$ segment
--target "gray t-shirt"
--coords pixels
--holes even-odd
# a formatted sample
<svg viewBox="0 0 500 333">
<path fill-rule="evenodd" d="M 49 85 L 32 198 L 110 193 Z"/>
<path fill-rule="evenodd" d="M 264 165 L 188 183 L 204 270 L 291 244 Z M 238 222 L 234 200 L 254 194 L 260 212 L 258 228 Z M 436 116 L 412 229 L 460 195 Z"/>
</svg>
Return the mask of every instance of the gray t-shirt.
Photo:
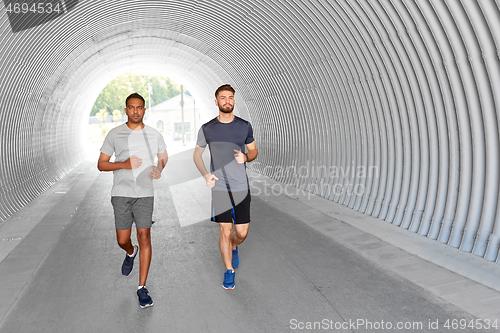
<svg viewBox="0 0 500 333">
<path fill-rule="evenodd" d="M 211 159 L 210 170 L 219 180 L 215 180 L 215 185 L 212 189 L 218 191 L 247 191 L 249 187 L 246 171 L 246 163 L 238 164 L 234 157 L 235 149 L 244 153 L 246 145 L 254 141 L 252 125 L 249 122 L 239 117 L 235 116 L 233 121 L 229 123 L 222 123 L 216 118 L 202 125 L 199 131 L 197 141 L 198 146 L 204 148 L 208 145 L 210 150 Z"/>
<path fill-rule="evenodd" d="M 156 165 L 155 158 L 157 154 L 165 152 L 166 146 L 162 135 L 152 127 L 146 126 L 141 130 L 137 131 L 130 129 L 125 123 L 109 131 L 106 137 L 100 151 L 105 154 L 110 156 L 115 155 L 115 162 L 121 162 L 125 161 L 132 156 L 136 156 L 142 160 L 142 165 L 136 169 L 121 169 L 113 171 L 113 187 L 111 192 L 111 196 L 133 197 L 134 198 L 154 196 L 153 182 L 149 175 L 152 166 Z"/>
</svg>

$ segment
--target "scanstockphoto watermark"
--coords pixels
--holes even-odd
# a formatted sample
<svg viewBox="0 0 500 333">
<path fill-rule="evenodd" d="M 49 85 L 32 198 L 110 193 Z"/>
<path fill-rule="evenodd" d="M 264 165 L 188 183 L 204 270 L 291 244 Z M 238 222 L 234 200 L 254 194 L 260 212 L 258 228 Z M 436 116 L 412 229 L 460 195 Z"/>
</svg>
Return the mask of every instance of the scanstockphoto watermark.
<svg viewBox="0 0 500 333">
<path fill-rule="evenodd" d="M 324 319 L 320 321 L 300 321 L 296 319 L 291 319 L 289 325 L 290 329 L 295 330 L 361 330 L 359 329 L 368 330 L 378 330 L 382 331 L 393 330 L 422 330 L 425 325 L 421 322 L 395 322 L 380 320 L 382 321 L 373 321 L 365 319 L 358 319 L 354 320 L 350 319 L 347 321 L 337 321 L 329 319 Z"/>
<path fill-rule="evenodd" d="M 476 330 L 497 331 L 500 325 L 498 319 L 491 320 L 489 319 L 471 319 L 457 318 L 441 320 L 437 319 L 429 319 L 426 321 L 400 321 L 396 322 L 383 320 L 377 321 L 366 319 L 352 319 L 341 321 L 337 321 L 325 318 L 320 321 L 303 321 L 295 319 L 290 319 L 289 326 L 290 330 L 305 330 L 309 331 L 314 330 L 350 330 L 354 331 L 359 330 L 382 331 L 420 330 L 425 331 L 444 330 L 452 332 L 463 331 L 471 332 Z"/>
<path fill-rule="evenodd" d="M 309 199 L 312 194 L 321 194 L 325 196 L 340 196 L 344 195 L 353 196 L 361 196 L 365 194 L 367 181 L 373 178 L 379 177 L 378 167 L 374 166 L 367 167 L 365 166 L 349 166 L 345 168 L 341 166 L 318 166 L 313 163 L 306 163 L 306 165 L 300 166 L 274 166 L 276 167 L 266 166 L 262 168 L 257 167 L 260 173 L 256 174 L 250 182 L 250 186 L 252 190 L 256 195 L 275 196 L 283 195 L 294 196 L 305 196 Z M 292 179 L 292 183 L 281 183 L 269 182 L 261 177 L 261 173 L 279 181 L 283 181 Z"/>
</svg>

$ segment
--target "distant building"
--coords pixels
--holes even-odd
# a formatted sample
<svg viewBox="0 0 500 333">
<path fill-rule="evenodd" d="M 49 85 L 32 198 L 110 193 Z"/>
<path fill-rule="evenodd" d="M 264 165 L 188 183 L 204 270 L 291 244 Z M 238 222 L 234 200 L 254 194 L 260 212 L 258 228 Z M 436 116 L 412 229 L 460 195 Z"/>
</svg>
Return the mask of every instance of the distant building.
<svg viewBox="0 0 500 333">
<path fill-rule="evenodd" d="M 173 97 L 168 100 L 151 107 L 146 113 L 144 122 L 148 125 L 158 130 L 164 137 L 166 141 L 182 141 L 182 122 L 181 99 L 181 94 Z M 184 137 L 186 142 L 196 140 L 196 135 L 195 130 L 199 116 L 199 112 L 194 99 L 187 91 L 183 96 L 184 108 Z"/>
</svg>

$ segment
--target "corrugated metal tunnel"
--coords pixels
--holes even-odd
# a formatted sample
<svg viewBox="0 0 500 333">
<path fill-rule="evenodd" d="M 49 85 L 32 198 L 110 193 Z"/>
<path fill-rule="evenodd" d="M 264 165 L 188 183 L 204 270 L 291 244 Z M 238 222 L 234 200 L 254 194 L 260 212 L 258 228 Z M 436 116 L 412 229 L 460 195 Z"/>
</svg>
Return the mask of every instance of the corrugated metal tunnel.
<svg viewBox="0 0 500 333">
<path fill-rule="evenodd" d="M 5 0 L 0 12 L 0 222 L 4 220 L 54 183 L 84 158 L 86 118 L 99 92 L 114 77 L 140 66 L 179 76 L 202 105 L 213 105 L 213 90 L 222 83 L 231 83 L 237 90 L 237 114 L 252 121 L 260 154 L 253 166 L 255 170 L 280 181 L 314 193 L 432 239 L 497 262 L 500 241 L 499 182 L 500 165 L 499 134 L 500 72 L 499 68 L 500 18 L 499 2 L 492 0 L 331 0 L 276 2 L 255 0 L 227 2 L 178 0 L 160 1 L 61 1 L 61 14 L 43 17 Z"/>
</svg>

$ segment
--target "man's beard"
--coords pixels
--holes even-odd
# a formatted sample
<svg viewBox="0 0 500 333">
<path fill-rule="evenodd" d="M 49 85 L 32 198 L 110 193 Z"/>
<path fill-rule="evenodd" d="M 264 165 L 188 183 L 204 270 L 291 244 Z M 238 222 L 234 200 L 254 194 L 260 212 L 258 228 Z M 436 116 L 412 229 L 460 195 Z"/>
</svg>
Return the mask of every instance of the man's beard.
<svg viewBox="0 0 500 333">
<path fill-rule="evenodd" d="M 224 109 L 224 106 L 220 107 L 219 108 L 220 111 L 224 113 L 232 113 L 234 108 L 234 106 L 228 105 L 231 107 L 228 109 Z"/>
<path fill-rule="evenodd" d="M 132 117 L 128 117 L 128 121 L 131 123 L 136 124 L 141 124 L 143 121 L 143 117 L 139 117 L 138 120 L 136 120 Z"/>
</svg>

